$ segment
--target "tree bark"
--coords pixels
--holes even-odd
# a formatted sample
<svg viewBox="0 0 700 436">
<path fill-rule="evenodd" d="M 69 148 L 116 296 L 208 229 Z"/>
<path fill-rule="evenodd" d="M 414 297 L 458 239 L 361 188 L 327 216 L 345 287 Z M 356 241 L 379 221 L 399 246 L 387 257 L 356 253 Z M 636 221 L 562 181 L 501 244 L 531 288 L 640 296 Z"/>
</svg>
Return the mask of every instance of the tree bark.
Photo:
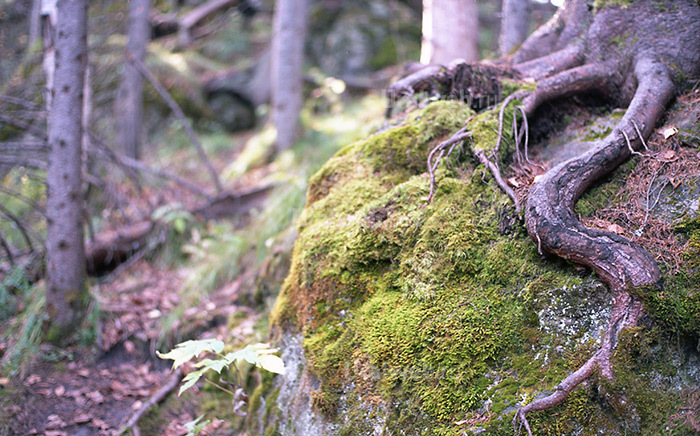
<svg viewBox="0 0 700 436">
<path fill-rule="evenodd" d="M 27 52 L 30 53 L 37 50 L 35 46 L 41 39 L 41 8 L 42 0 L 32 0 L 32 4 L 30 12 L 29 21 L 29 30 L 27 48 Z"/>
<path fill-rule="evenodd" d="M 43 48 L 44 52 L 43 61 L 43 67 L 46 79 L 45 94 L 44 100 L 50 112 L 54 89 L 55 52 L 55 31 L 57 23 L 57 0 L 41 0 L 41 21 L 43 37 Z"/>
<path fill-rule="evenodd" d="M 293 144 L 298 135 L 299 125 L 299 116 L 303 99 L 303 78 L 302 73 L 304 54 L 304 45 L 307 25 L 309 0 L 279 0 L 276 2 L 273 25 L 272 62 L 271 61 L 272 81 L 272 122 L 277 132 L 276 147 L 278 151 L 286 150 Z"/>
<path fill-rule="evenodd" d="M 421 64 L 446 64 L 456 59 L 462 59 L 466 61 L 475 61 L 479 59 L 478 30 L 478 7 L 475 0 L 423 0 L 423 22 L 422 26 L 423 38 L 421 50 Z"/>
<path fill-rule="evenodd" d="M 81 166 L 82 160 L 82 121 L 84 81 L 87 55 L 87 0 L 62 0 L 56 4 L 57 17 L 55 35 L 55 70 L 53 96 L 48 116 L 49 160 L 47 175 L 47 298 L 46 302 L 50 325 L 49 340 L 66 339 L 65 333 L 73 329 L 80 321 L 86 297 L 85 282 L 86 270 L 83 227 L 84 207 Z"/>
<path fill-rule="evenodd" d="M 530 10 L 530 0 L 503 0 L 501 16 L 501 31 L 499 41 L 499 50 L 502 55 L 507 55 L 519 48 L 527 36 Z"/>
<path fill-rule="evenodd" d="M 116 107 L 117 117 L 117 142 L 125 155 L 134 159 L 139 159 L 144 135 L 142 122 L 143 118 L 143 77 L 131 62 L 126 62 Z M 149 20 L 150 0 L 130 0 L 129 7 L 128 42 L 126 49 L 130 55 L 142 62 L 145 58 L 147 45 L 150 38 L 150 24 Z"/>
</svg>

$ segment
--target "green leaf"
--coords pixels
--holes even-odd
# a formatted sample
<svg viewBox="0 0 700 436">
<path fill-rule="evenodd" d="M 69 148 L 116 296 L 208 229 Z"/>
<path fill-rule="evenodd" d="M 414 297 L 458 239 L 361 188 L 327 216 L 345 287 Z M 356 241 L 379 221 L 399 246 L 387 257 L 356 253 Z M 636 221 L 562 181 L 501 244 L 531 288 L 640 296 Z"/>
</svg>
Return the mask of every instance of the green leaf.
<svg viewBox="0 0 700 436">
<path fill-rule="evenodd" d="M 207 370 L 212 370 L 218 372 L 216 373 L 221 373 L 222 370 L 230 364 L 226 359 L 220 359 L 214 360 L 208 359 L 204 359 L 196 364 L 195 366 L 202 369 Z"/>
<path fill-rule="evenodd" d="M 279 357 L 275 355 L 269 354 L 265 354 L 260 356 L 259 361 L 259 366 L 264 369 L 270 372 L 284 375 L 286 371 L 283 360 Z"/>
<path fill-rule="evenodd" d="M 239 363 L 244 360 L 251 364 L 277 374 L 285 374 L 284 364 L 281 358 L 274 355 L 278 350 L 274 348 L 271 348 L 269 344 L 260 343 L 258 344 L 250 345 L 241 350 L 232 353 L 228 353 L 225 357 L 229 364 L 234 362 Z"/>
<path fill-rule="evenodd" d="M 157 353 L 158 357 L 162 359 L 170 359 L 174 360 L 172 368 L 177 368 L 186 362 L 206 351 L 217 353 L 219 353 L 223 350 L 224 344 L 223 342 L 215 339 L 208 339 L 204 340 L 191 340 L 176 345 L 176 348 L 165 354 Z"/>
<path fill-rule="evenodd" d="M 183 380 L 183 384 L 180 388 L 178 395 L 179 396 L 185 391 L 196 384 L 202 376 L 207 369 L 206 367 L 201 369 L 188 373 Z"/>
<path fill-rule="evenodd" d="M 186 222 L 184 218 L 182 217 L 178 217 L 174 219 L 173 224 L 174 229 L 178 234 L 182 234 L 185 232 L 186 228 Z"/>
<path fill-rule="evenodd" d="M 184 436 L 196 436 L 212 421 L 208 420 L 200 423 L 200 422 L 204 416 L 203 414 L 196 419 L 192 421 L 185 423 L 184 426 L 188 433 Z"/>
</svg>

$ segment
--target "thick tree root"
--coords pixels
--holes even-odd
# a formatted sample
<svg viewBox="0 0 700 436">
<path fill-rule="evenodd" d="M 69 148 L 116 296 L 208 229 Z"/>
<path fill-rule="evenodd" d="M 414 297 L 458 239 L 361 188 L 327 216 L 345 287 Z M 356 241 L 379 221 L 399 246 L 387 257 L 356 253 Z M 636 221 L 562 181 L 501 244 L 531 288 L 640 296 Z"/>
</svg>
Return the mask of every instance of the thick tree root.
<svg viewBox="0 0 700 436">
<path fill-rule="evenodd" d="M 535 185 L 530 193 L 525 214 L 528 232 L 541 249 L 592 268 L 616 295 L 607 335 L 600 349 L 582 366 L 561 382 L 554 393 L 524 406 L 518 410 L 513 421 L 516 432 L 523 426 L 532 435 L 526 416 L 529 412 L 551 408 L 562 402 L 575 387 L 587 379 L 598 369 L 605 378 L 613 379 L 613 370 L 610 358 L 616 346 L 620 331 L 624 328 L 635 326 L 642 312 L 642 305 L 628 293 L 629 289 L 642 286 L 654 286 L 659 280 L 659 271 L 653 258 L 641 247 L 615 234 L 585 227 L 578 221 L 573 210 L 575 202 L 592 183 L 610 172 L 634 153 L 632 143 L 642 145 L 663 112 L 674 91 L 674 86 L 666 66 L 643 58 L 636 64 L 635 75 L 639 83 L 634 97 L 625 115 L 613 132 L 591 151 L 561 164 L 547 172 Z M 600 81 L 605 75 L 605 69 L 598 65 L 580 67 L 558 74 L 544 81 L 553 85 L 549 88 L 542 87 L 524 102 L 531 113 L 540 101 L 567 93 L 600 86 Z"/>
<path fill-rule="evenodd" d="M 592 150 L 555 167 L 543 175 L 530 191 L 525 212 L 526 228 L 539 249 L 592 268 L 615 294 L 615 302 L 607 334 L 600 349 L 583 365 L 563 380 L 552 394 L 524 406 L 518 410 L 513 421 L 516 432 L 524 427 L 528 434 L 533 435 L 526 417 L 528 413 L 553 407 L 562 402 L 572 390 L 598 370 L 606 378 L 613 379 L 613 369 L 610 359 L 622 329 L 635 326 L 642 312 L 642 305 L 627 292 L 632 288 L 655 285 L 659 280 L 659 271 L 653 258 L 640 246 L 610 232 L 583 227 L 573 210 L 576 201 L 590 185 L 612 171 L 645 144 L 644 140 L 651 132 L 675 90 L 669 70 L 663 64 L 649 59 L 641 58 L 635 62 L 634 75 L 639 85 L 625 115 L 610 135 Z M 515 121 L 513 126 L 516 143 L 515 162 L 521 165 L 528 160 L 526 147 L 524 157 L 519 148 L 527 134 L 526 121 L 544 101 L 590 91 L 614 93 L 623 81 L 618 71 L 609 65 L 598 63 L 581 65 L 580 49 L 576 47 L 557 52 L 565 58 L 557 60 L 557 54 L 514 67 L 516 71 L 540 78 L 536 89 L 528 93 L 519 92 L 503 101 L 499 116 L 498 140 L 493 155 L 498 152 L 503 133 L 503 114 L 508 103 L 516 97 L 524 102 L 514 110 L 522 113 L 523 127 L 519 129 Z M 437 85 L 455 87 L 450 82 L 455 66 L 447 68 L 427 68 L 396 83 L 392 95 L 408 94 Z M 428 168 L 431 179 L 431 200 L 435 191 L 435 171 L 441 158 L 451 153 L 455 146 L 470 137 L 469 128 L 465 127 L 431 151 L 428 160 Z M 515 193 L 504 180 L 497 165 L 482 151 L 474 154 L 493 175 L 498 185 L 513 201 L 519 210 L 519 204 Z"/>
</svg>

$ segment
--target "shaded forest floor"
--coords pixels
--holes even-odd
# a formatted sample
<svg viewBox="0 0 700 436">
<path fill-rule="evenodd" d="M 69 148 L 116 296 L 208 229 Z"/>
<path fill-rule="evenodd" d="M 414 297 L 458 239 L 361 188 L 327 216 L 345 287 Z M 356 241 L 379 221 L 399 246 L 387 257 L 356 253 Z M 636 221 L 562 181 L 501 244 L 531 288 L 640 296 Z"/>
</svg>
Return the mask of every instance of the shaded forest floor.
<svg viewBox="0 0 700 436">
<path fill-rule="evenodd" d="M 295 233 L 293 223 L 304 206 L 307 178 L 342 146 L 367 135 L 381 119 L 383 99 L 372 96 L 345 101 L 342 109 L 308 119 L 304 136 L 292 150 L 270 158 L 271 142 L 265 129 L 227 137 L 233 147 L 208 150 L 218 172 L 225 175 L 226 188 L 235 191 L 267 184 L 274 185 L 264 203 L 243 214 L 217 220 L 200 220 L 186 213 L 198 200 L 188 193 L 147 184 L 138 192 L 127 178 L 112 188 L 126 198 L 133 198 L 126 215 L 133 209 L 151 210 L 180 203 L 165 212 L 165 225 L 152 235 L 158 242 L 107 275 L 91 280 L 90 291 L 93 299 L 87 319 L 72 346 L 65 349 L 38 343 L 32 333 L 33 313 L 41 320 L 43 287 L 40 283 L 9 291 L 20 302 L 15 315 L 0 327 L 0 358 L 5 366 L 0 373 L 0 435 L 114 435 L 160 388 L 174 381 L 169 362 L 158 358 L 155 351 L 165 352 L 184 340 L 216 338 L 225 342 L 229 351 L 267 339 L 267 315 L 286 273 Z M 233 397 L 207 383 L 201 384 L 177 397 L 177 386 L 160 405 L 151 408 L 137 424 L 142 435 L 184 435 L 192 432 L 193 421 L 204 415 L 202 422 L 209 421 L 199 434 L 239 434 L 234 430 L 246 417 L 234 412 Z M 164 149 L 149 157 L 173 172 L 201 184 L 207 184 L 206 175 L 196 171 L 199 162 L 191 156 L 195 151 L 180 148 L 169 154 Z M 215 381 L 232 391 L 240 386 L 250 396 L 259 382 L 259 374 L 249 368 L 238 368 Z M 112 231 L 130 223 L 119 218 L 125 213 L 109 208 L 107 216 L 118 218 L 99 231 Z"/>
<path fill-rule="evenodd" d="M 150 396 L 172 377 L 169 364 L 155 356 L 155 345 L 160 335 L 158 321 L 177 305 L 177 295 L 173 291 L 182 285 L 184 275 L 173 270 L 168 272 L 143 261 L 130 269 L 127 277 L 122 277 L 102 287 L 101 292 L 106 298 L 100 304 L 104 319 L 97 347 L 76 346 L 63 350 L 42 346 L 44 358 L 28 367 L 26 376 L 5 381 L 1 406 L 4 424 L 0 432 L 10 435 L 44 434 L 49 436 L 70 435 L 115 435 L 132 413 L 136 412 Z M 183 326 L 193 334 L 199 330 L 199 337 L 218 337 L 232 343 L 233 337 L 242 342 L 250 340 L 254 333 L 253 328 L 258 316 L 252 309 L 234 304 L 238 294 L 236 281 L 204 299 L 198 306 L 188 310 L 185 315 L 194 321 Z M 154 410 L 140 425 L 144 434 L 155 434 L 180 435 L 188 433 L 184 425 L 201 414 L 202 395 L 198 393 L 186 394 L 181 401 L 170 402 L 166 408 Z M 238 326 L 230 331 L 224 322 L 235 312 Z M 221 426 L 222 421 L 214 421 L 210 426 L 212 431 Z"/>
</svg>

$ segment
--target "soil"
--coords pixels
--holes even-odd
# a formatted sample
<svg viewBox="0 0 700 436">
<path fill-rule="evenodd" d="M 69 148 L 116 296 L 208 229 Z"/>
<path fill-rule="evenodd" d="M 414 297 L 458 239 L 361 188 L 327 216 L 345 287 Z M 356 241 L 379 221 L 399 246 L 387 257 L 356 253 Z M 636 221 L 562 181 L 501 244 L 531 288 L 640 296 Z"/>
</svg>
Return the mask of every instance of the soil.
<svg viewBox="0 0 700 436">
<path fill-rule="evenodd" d="M 121 274 L 118 279 L 103 286 L 100 293 L 105 299 L 99 302 L 104 319 L 96 345 L 88 347 L 76 345 L 62 350 L 43 344 L 39 358 L 24 375 L 11 380 L 0 380 L 0 435 L 86 436 L 91 435 L 117 435 L 124 424 L 152 395 L 172 378 L 169 363 L 156 357 L 155 350 L 159 334 L 159 320 L 174 308 L 178 298 L 174 290 L 180 286 L 185 277 L 176 271 L 163 271 L 143 260 Z M 237 306 L 238 287 L 235 283 L 223 288 L 188 312 L 189 317 L 186 335 L 192 338 L 210 337 L 229 338 L 233 335 L 245 336 L 251 333 L 256 316 L 250 309 Z M 201 415 L 201 405 L 207 394 L 196 389 L 191 393 L 152 409 L 139 423 L 149 426 L 149 432 L 142 428 L 143 434 L 178 435 L 188 434 L 185 425 Z M 239 326 L 246 331 L 228 331 L 224 322 L 234 311 L 246 314 Z M 224 434 L 225 422 L 214 419 L 201 434 Z"/>
</svg>

